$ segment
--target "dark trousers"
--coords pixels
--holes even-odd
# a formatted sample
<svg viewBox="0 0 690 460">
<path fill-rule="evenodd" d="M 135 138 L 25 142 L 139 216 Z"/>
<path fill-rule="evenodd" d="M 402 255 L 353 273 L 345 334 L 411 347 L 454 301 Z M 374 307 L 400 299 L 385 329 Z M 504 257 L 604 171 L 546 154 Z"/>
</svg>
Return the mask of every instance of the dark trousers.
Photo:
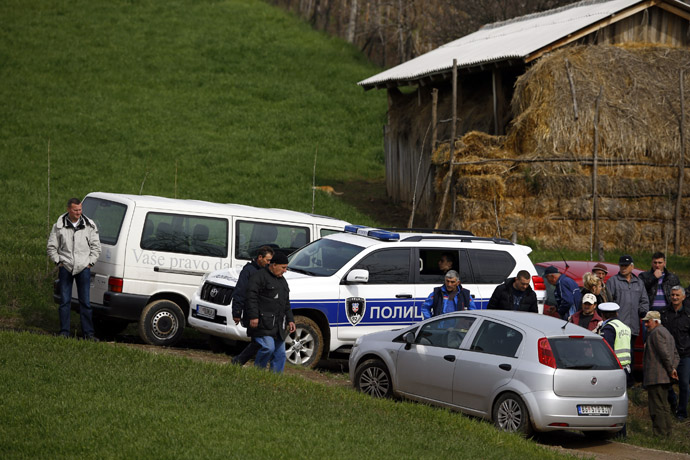
<svg viewBox="0 0 690 460">
<path fill-rule="evenodd" d="M 242 365 L 246 364 L 246 362 L 255 357 L 258 351 L 261 347 L 255 340 L 253 337 L 250 342 L 243 350 L 240 354 L 232 358 L 232 363 Z"/>
<path fill-rule="evenodd" d="M 655 436 L 667 437 L 671 435 L 672 429 L 672 425 L 670 407 L 667 399 L 668 395 L 668 391 L 671 386 L 670 382 L 669 384 L 647 385 L 648 397 L 648 407 L 650 416 L 652 423 L 653 432 Z"/>
<path fill-rule="evenodd" d="M 59 275 L 60 303 L 59 307 L 60 329 L 60 334 L 69 336 L 70 330 L 71 300 L 73 282 L 76 282 L 78 296 L 80 307 L 80 315 L 82 332 L 85 337 L 93 336 L 94 330 L 92 316 L 92 309 L 90 303 L 90 270 L 88 267 L 79 273 L 74 275 L 63 267 L 59 267 Z"/>
</svg>

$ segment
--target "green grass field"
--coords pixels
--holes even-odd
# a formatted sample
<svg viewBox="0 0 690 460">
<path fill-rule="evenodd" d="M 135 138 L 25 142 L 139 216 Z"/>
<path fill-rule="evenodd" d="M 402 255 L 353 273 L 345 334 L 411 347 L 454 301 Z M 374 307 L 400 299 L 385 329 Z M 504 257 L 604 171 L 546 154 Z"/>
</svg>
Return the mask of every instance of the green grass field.
<svg viewBox="0 0 690 460">
<path fill-rule="evenodd" d="M 383 179 L 382 127 L 387 116 L 385 91 L 363 92 L 355 83 L 379 71 L 348 44 L 318 32 L 286 13 L 258 0 L 134 0 L 49 2 L 38 0 L 5 0 L 0 5 L 0 177 L 4 208 L 0 226 L 0 328 L 57 332 L 57 307 L 52 303 L 51 284 L 54 274 L 44 252 L 48 233 L 68 198 L 98 191 L 156 195 L 312 211 L 312 174 L 316 154 L 316 185 Z M 289 458 L 422 458 L 546 458 L 556 455 L 520 438 L 499 433 L 486 424 L 416 404 L 374 401 L 343 389 L 330 389 L 296 379 L 126 350 L 102 344 L 64 341 L 41 335 L 0 332 L 0 458 Z M 385 216 L 369 217 L 336 197 L 316 194 L 315 212 L 363 224 L 385 224 Z M 676 264 L 684 281 L 690 281 L 690 263 L 671 260 L 669 266 Z M 559 260 L 555 253 L 536 251 L 533 260 Z M 642 435 L 640 443 L 657 445 Z M 265 439 L 253 438 L 255 432 L 265 433 Z"/>
</svg>

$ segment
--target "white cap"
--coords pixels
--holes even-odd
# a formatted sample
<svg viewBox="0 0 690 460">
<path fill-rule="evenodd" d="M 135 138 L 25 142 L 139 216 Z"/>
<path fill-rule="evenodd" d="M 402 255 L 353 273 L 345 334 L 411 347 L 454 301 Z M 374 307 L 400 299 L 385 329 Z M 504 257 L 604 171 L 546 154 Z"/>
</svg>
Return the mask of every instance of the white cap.
<svg viewBox="0 0 690 460">
<path fill-rule="evenodd" d="M 595 295 L 591 293 L 587 293 L 583 296 L 582 301 L 582 303 L 586 303 L 595 304 L 597 303 L 597 300 Z"/>
<path fill-rule="evenodd" d="M 605 302 L 597 306 L 600 311 L 617 311 L 621 308 L 620 307 L 617 303 L 613 302 Z"/>
</svg>

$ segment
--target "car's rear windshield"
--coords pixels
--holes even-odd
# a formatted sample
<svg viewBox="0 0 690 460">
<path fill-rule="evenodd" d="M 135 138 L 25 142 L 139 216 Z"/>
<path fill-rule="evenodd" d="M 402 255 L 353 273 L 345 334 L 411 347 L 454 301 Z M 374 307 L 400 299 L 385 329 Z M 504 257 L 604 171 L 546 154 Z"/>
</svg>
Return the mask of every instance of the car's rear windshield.
<svg viewBox="0 0 690 460">
<path fill-rule="evenodd" d="M 99 198 L 87 197 L 82 201 L 83 214 L 95 221 L 98 228 L 101 244 L 116 245 L 118 240 L 124 218 L 127 208 L 125 204 Z"/>
<path fill-rule="evenodd" d="M 330 239 L 319 239 L 297 251 L 290 255 L 288 269 L 299 273 L 303 273 L 315 276 L 330 276 L 339 270 L 365 248 L 362 247 Z"/>
<path fill-rule="evenodd" d="M 618 362 L 615 356 L 607 345 L 604 340 L 592 337 L 582 337 L 578 338 L 566 337 L 560 338 L 550 338 L 549 340 L 556 362 L 557 368 L 562 369 L 581 369 L 604 370 L 610 370 L 619 368 Z"/>
</svg>

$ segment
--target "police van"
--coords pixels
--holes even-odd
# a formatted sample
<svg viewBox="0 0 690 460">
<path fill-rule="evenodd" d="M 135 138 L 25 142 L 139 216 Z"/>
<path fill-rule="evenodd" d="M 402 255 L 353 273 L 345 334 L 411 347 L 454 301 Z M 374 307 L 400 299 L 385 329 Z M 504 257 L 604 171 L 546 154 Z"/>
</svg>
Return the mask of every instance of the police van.
<svg viewBox="0 0 690 460">
<path fill-rule="evenodd" d="M 288 254 L 310 242 L 335 232 L 342 232 L 347 222 L 327 217 L 286 210 L 260 208 L 242 205 L 99 192 L 88 194 L 83 201 L 83 213 L 98 224 L 102 249 L 98 262 L 91 270 L 90 300 L 93 308 L 96 334 L 102 337 L 120 333 L 130 322 L 137 322 L 142 340 L 155 345 L 173 345 L 182 337 L 193 294 L 205 273 L 222 269 L 227 276 L 235 276 L 256 254 L 257 249 L 265 245 Z M 74 288 L 73 306 L 78 305 Z"/>
<path fill-rule="evenodd" d="M 318 361 L 333 352 L 348 352 L 357 338 L 367 333 L 404 327 L 422 319 L 421 306 L 433 289 L 443 283 L 444 273 L 439 263 L 442 257 L 451 259 L 455 270 L 459 273 L 462 286 L 469 290 L 477 307 L 485 309 L 496 286 L 523 269 L 532 275 L 532 287 L 536 292 L 541 313 L 546 295 L 544 283 L 528 256 L 531 248 L 513 243 L 506 239 L 477 237 L 468 232 L 460 234 L 402 233 L 350 225 L 342 233 L 329 235 L 306 246 L 289 256 L 288 270 L 284 275 L 290 287 L 290 298 L 297 329 L 286 341 L 287 357 L 291 363 L 314 367 Z M 247 340 L 246 329 L 234 323 L 229 302 L 236 280 L 221 269 L 206 276 L 193 296 L 188 323 L 196 329 L 215 336 L 237 340 Z"/>
</svg>

